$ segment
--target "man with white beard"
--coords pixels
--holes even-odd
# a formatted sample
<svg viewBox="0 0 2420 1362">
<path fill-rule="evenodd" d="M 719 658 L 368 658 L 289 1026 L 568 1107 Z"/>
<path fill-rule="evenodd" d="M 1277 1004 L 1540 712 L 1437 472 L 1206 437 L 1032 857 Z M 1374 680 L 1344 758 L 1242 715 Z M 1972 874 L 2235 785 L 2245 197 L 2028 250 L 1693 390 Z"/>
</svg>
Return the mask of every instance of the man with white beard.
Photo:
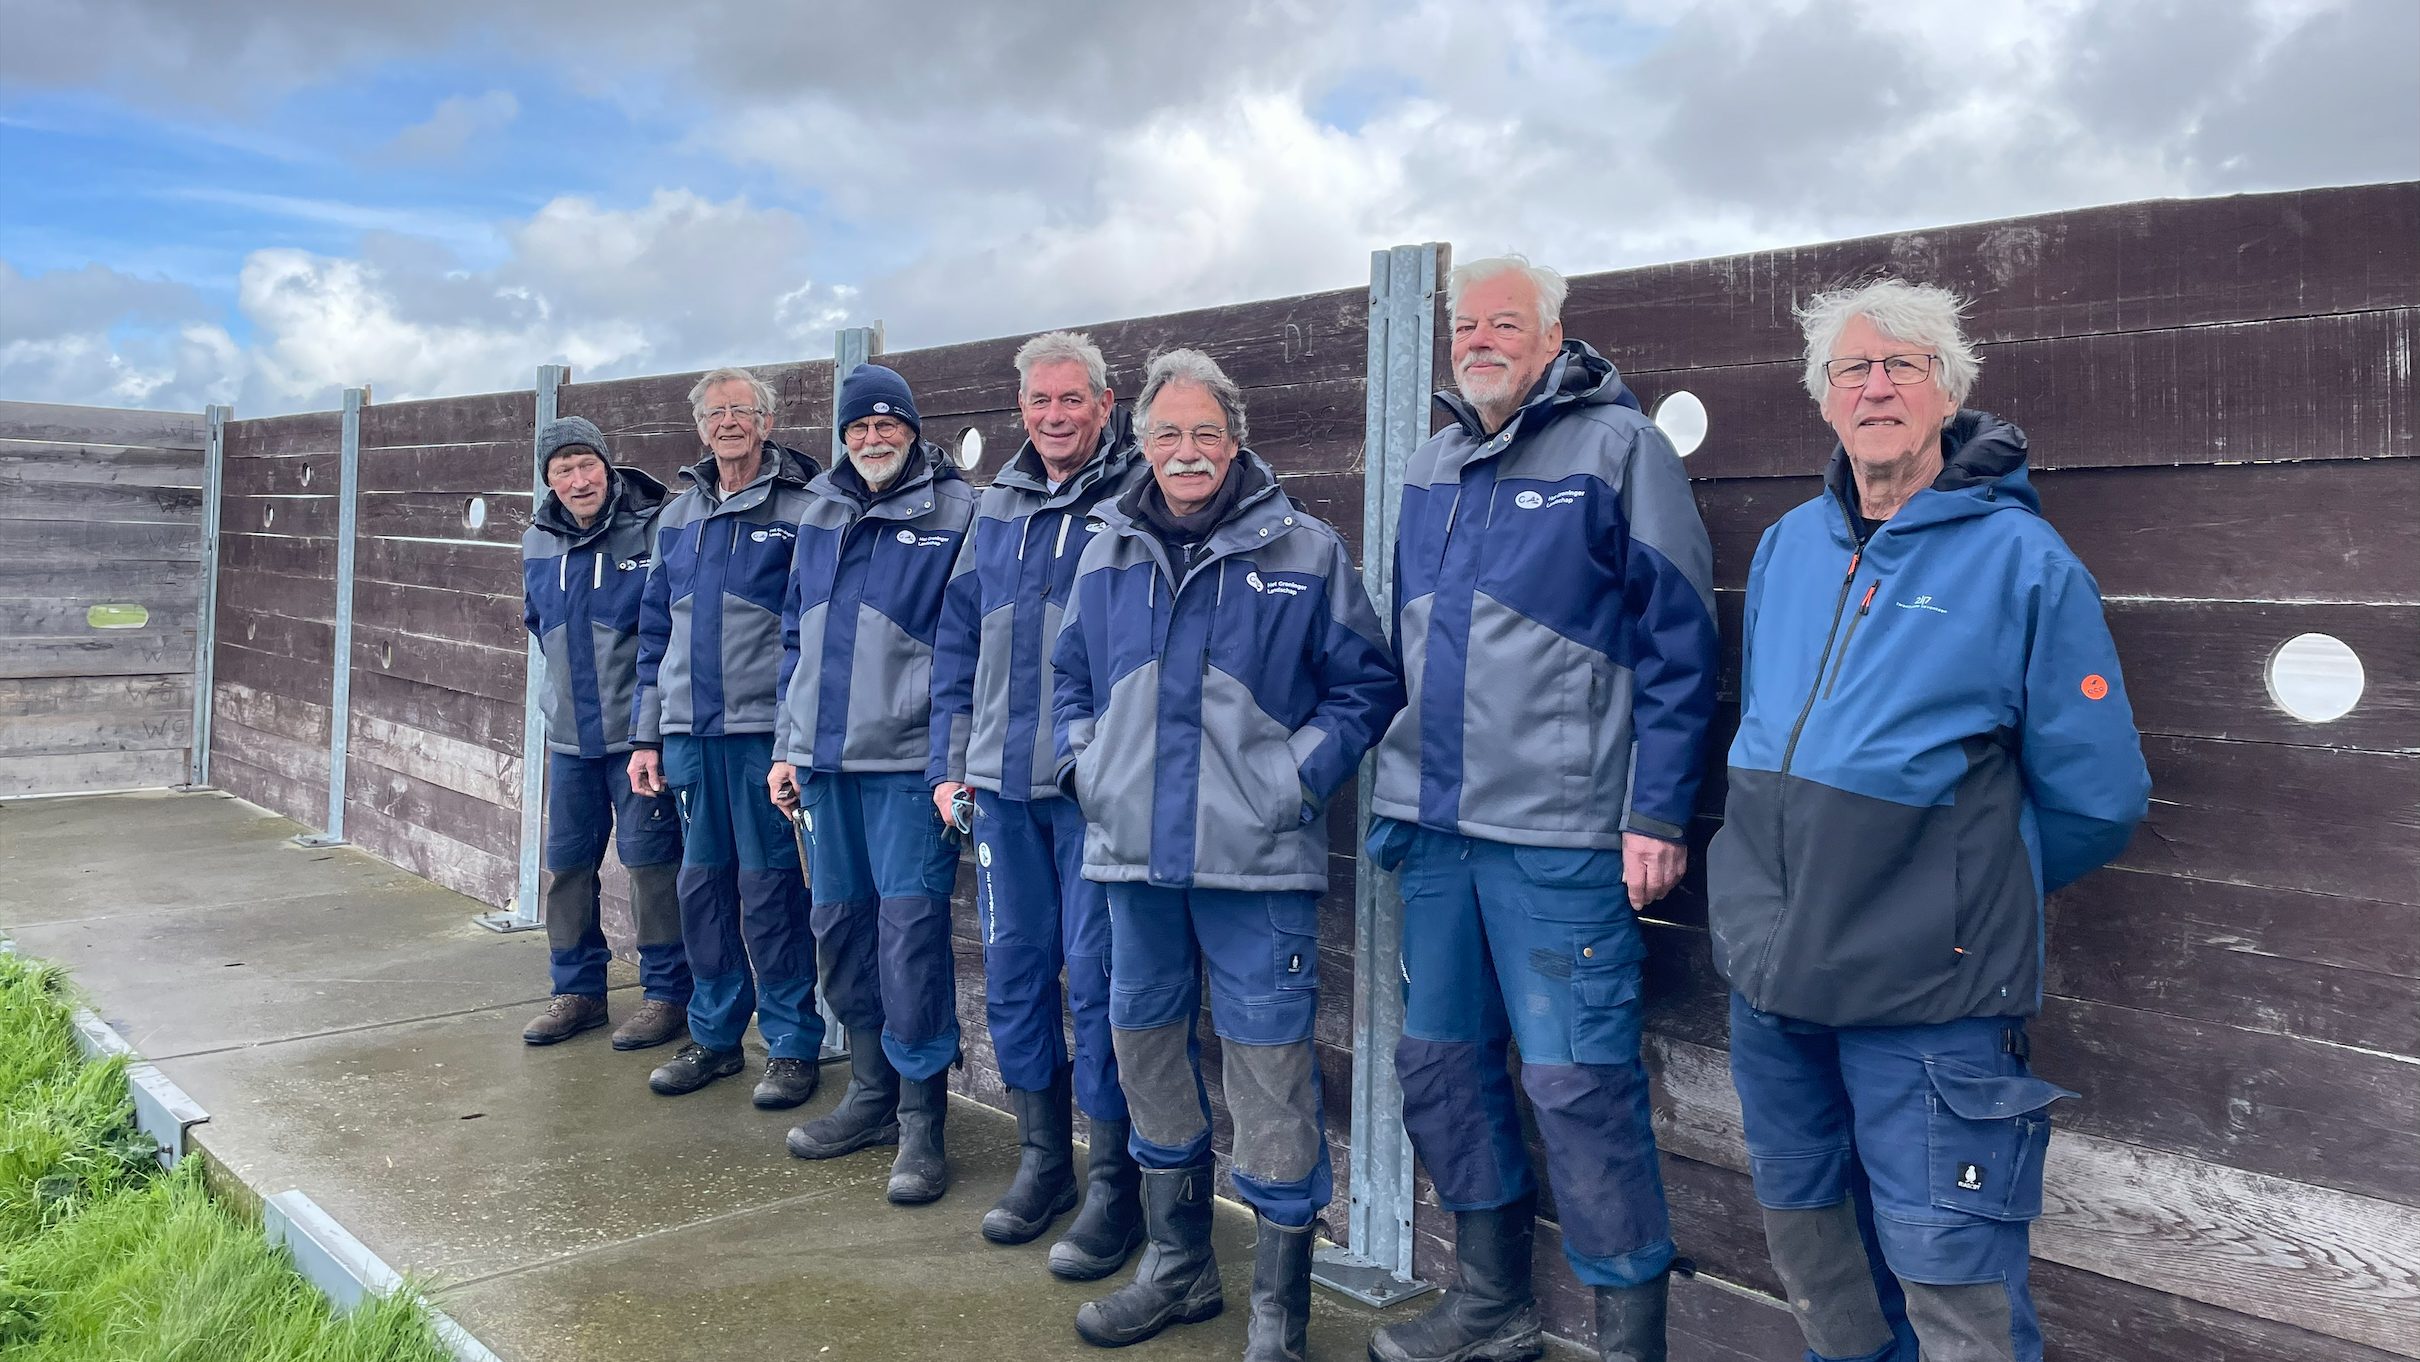
<svg viewBox="0 0 2420 1362">
<path fill-rule="evenodd" d="M 852 1078 L 837 1108 L 789 1132 L 789 1151 L 805 1159 L 834 1158 L 872 1145 L 898 1144 L 887 1193 L 893 1203 L 919 1204 L 940 1198 L 948 1184 L 943 1138 L 948 1068 L 960 1055 L 949 912 L 958 859 L 926 784 L 933 645 L 948 580 L 974 510 L 974 494 L 944 450 L 920 440 L 920 418 L 905 380 L 888 368 L 867 363 L 845 377 L 834 416 L 848 459 L 810 483 L 783 611 L 782 699 L 767 787 L 775 805 L 800 812 L 808 843 L 813 926 L 827 999 L 848 1029 Z"/>
</svg>

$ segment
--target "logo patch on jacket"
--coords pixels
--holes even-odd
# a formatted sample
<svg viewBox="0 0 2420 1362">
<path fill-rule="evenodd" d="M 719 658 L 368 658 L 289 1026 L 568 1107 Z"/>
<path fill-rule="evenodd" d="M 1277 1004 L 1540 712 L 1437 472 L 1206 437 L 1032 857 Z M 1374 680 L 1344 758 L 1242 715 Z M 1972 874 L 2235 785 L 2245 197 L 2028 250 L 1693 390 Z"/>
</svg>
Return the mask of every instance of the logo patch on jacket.
<svg viewBox="0 0 2420 1362">
<path fill-rule="evenodd" d="M 757 530 L 751 533 L 750 538 L 755 542 L 761 543 L 777 539 L 794 539 L 796 534 L 788 528 L 776 525 Z"/>
<path fill-rule="evenodd" d="M 648 554 L 642 554 L 631 558 L 620 561 L 616 566 L 618 571 L 626 571 L 642 570 L 652 566 L 652 557 Z"/>
<path fill-rule="evenodd" d="M 1956 1185 L 1960 1190 L 1972 1192 L 1981 1191 L 1984 1181 L 1984 1174 L 1981 1166 L 1973 1162 L 1962 1162 L 1959 1167 Z"/>
<path fill-rule="evenodd" d="M 1587 494 L 1583 489 L 1574 489 L 1546 495 L 1534 490 L 1525 490 L 1515 495 L 1514 502 L 1519 509 L 1530 510 L 1573 504 L 1583 500 Z"/>
<path fill-rule="evenodd" d="M 1315 582 L 1308 578 L 1272 574 L 1266 577 L 1255 571 L 1248 571 L 1245 579 L 1247 585 L 1257 592 L 1287 596 L 1299 595 L 1311 589 Z"/>
<path fill-rule="evenodd" d="M 1912 600 L 1895 603 L 1902 609 L 1922 610 L 1944 614 L 1950 613 L 1944 608 L 1933 604 L 1935 598 L 1930 595 L 1919 595 Z"/>
<path fill-rule="evenodd" d="M 2110 687 L 2106 678 L 2097 673 L 2086 676 L 2081 683 L 2082 692 L 2088 700 L 2099 701 L 2107 697 Z"/>
<path fill-rule="evenodd" d="M 900 544 L 911 546 L 930 547 L 946 545 L 950 540 L 947 535 L 931 535 L 919 536 L 914 530 L 904 528 L 897 531 L 895 538 Z"/>
</svg>

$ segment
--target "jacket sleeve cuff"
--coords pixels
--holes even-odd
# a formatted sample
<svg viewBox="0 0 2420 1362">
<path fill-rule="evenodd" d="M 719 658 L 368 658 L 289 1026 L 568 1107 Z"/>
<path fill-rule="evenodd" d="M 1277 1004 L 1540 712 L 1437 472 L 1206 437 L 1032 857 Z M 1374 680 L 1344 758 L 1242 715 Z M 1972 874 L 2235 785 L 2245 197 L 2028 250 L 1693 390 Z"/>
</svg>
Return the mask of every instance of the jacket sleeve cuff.
<svg viewBox="0 0 2420 1362">
<path fill-rule="evenodd" d="M 1670 842 L 1685 843 L 1687 839 L 1687 831 L 1684 826 L 1668 823 L 1634 811 L 1627 813 L 1623 823 L 1623 831 L 1647 836 Z"/>
</svg>

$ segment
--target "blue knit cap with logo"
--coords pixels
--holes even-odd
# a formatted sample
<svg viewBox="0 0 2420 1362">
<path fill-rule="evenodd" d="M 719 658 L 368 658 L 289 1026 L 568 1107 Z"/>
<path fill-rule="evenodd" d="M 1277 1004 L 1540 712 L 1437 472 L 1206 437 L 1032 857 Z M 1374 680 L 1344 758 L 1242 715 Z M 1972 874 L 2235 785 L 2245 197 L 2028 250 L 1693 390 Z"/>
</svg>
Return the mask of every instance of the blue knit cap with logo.
<svg viewBox="0 0 2420 1362">
<path fill-rule="evenodd" d="M 866 362 L 853 369 L 843 380 L 838 400 L 835 429 L 844 433 L 852 423 L 873 416 L 889 415 L 904 421 L 921 434 L 921 423 L 910 389 L 902 376 L 887 367 Z"/>
</svg>

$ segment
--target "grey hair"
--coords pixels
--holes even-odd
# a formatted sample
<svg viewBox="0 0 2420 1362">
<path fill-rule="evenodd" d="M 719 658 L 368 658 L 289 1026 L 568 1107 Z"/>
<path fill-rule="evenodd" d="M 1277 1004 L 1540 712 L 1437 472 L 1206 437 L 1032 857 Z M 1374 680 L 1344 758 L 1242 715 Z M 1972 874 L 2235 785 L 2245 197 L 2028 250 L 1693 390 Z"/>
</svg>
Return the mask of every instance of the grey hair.
<svg viewBox="0 0 2420 1362">
<path fill-rule="evenodd" d="M 1560 273 L 1550 268 L 1533 264 L 1523 255 L 1513 253 L 1473 261 L 1456 267 L 1449 273 L 1447 285 L 1449 319 L 1458 310 L 1461 297 L 1468 286 L 1507 274 L 1518 274 L 1530 281 L 1537 298 L 1537 323 L 1541 331 L 1560 322 L 1562 306 L 1568 295 L 1568 283 Z"/>
<path fill-rule="evenodd" d="M 1894 279 L 1883 279 L 1819 294 L 1795 311 L 1806 341 L 1803 383 L 1810 397 L 1820 406 L 1829 387 L 1825 368 L 1845 326 L 1860 315 L 1888 336 L 1939 357 L 1933 380 L 1955 408 L 1963 406 L 1979 372 L 1979 358 L 1960 324 L 1967 302 L 1946 288 Z"/>
<path fill-rule="evenodd" d="M 1104 355 L 1087 334 L 1061 330 L 1036 335 L 1024 343 L 1014 355 L 1021 393 L 1035 369 L 1045 364 L 1075 362 L 1083 367 L 1092 396 L 1098 397 L 1108 389 L 1108 372 Z"/>
<path fill-rule="evenodd" d="M 778 401 L 773 388 L 748 370 L 736 367 L 724 367 L 709 371 L 698 380 L 688 394 L 694 421 L 703 419 L 703 399 L 710 388 L 725 382 L 742 382 L 750 387 L 754 403 L 769 421 L 778 409 Z"/>
<path fill-rule="evenodd" d="M 1150 360 L 1139 396 L 1135 399 L 1133 424 L 1139 433 L 1149 428 L 1151 408 L 1162 391 L 1174 383 L 1190 384 L 1206 390 L 1218 404 L 1238 447 L 1247 445 L 1247 430 L 1243 398 L 1240 390 L 1212 357 L 1197 349 L 1184 348 L 1159 353 Z"/>
</svg>

